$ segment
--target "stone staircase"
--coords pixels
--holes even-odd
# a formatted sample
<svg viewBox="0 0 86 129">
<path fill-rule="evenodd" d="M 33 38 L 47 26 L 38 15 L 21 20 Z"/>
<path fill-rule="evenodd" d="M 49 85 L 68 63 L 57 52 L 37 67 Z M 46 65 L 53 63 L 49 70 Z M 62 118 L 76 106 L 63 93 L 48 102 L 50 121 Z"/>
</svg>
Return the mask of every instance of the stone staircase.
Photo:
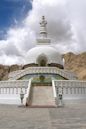
<svg viewBox="0 0 86 129">
<path fill-rule="evenodd" d="M 53 96 L 53 91 L 52 86 L 32 86 L 31 100 L 30 108 L 31 107 L 44 107 L 42 108 L 47 107 L 56 107 L 55 100 Z"/>
</svg>

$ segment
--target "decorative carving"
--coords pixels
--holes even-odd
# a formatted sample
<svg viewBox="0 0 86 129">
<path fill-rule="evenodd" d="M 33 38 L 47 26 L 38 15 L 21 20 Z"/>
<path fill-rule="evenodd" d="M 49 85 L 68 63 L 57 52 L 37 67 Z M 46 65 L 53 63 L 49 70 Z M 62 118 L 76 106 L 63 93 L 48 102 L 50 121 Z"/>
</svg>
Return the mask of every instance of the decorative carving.
<svg viewBox="0 0 86 129">
<path fill-rule="evenodd" d="M 42 21 L 40 23 L 41 26 L 39 27 L 46 27 L 47 21 L 46 21 L 44 16 L 42 16 Z"/>
</svg>

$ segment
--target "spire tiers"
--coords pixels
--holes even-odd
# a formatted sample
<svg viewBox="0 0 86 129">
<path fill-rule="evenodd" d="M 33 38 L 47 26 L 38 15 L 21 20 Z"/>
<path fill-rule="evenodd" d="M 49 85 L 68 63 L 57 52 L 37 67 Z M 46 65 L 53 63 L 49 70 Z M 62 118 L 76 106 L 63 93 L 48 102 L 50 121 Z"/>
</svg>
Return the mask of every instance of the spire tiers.
<svg viewBox="0 0 86 129">
<path fill-rule="evenodd" d="M 47 38 L 47 29 L 46 24 L 47 26 L 47 21 L 46 21 L 44 16 L 43 15 L 40 23 L 40 36 L 37 40 L 37 44 L 40 45 L 45 45 L 50 44 L 50 39 Z"/>
</svg>

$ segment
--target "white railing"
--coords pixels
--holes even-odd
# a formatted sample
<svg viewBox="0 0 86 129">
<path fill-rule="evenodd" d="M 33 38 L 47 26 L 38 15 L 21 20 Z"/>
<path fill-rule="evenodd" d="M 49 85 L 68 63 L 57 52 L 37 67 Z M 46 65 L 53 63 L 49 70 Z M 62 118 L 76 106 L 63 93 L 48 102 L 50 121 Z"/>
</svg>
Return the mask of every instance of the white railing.
<svg viewBox="0 0 86 129">
<path fill-rule="evenodd" d="M 20 80 L 14 81 L 16 80 L 8 81 L 0 81 L 0 100 L 1 98 L 1 97 L 7 100 L 8 98 L 12 100 L 13 102 L 12 98 L 15 98 L 15 102 L 16 104 L 16 100 L 15 95 L 19 101 L 20 103 L 20 96 L 21 90 L 22 90 L 25 96 L 24 99 L 24 103 L 26 104 L 27 97 L 29 101 L 31 90 L 31 79 L 29 80 L 24 80 L 26 81 Z M 75 97 L 78 97 L 76 96 L 80 95 L 79 97 L 85 96 L 84 97 L 86 100 L 86 81 L 70 80 L 52 80 L 52 82 L 53 94 L 55 99 L 58 98 L 58 94 L 60 93 L 61 94 L 62 92 L 63 96 L 65 95 L 69 95 L 68 97 L 76 95 Z M 9 98 L 8 96 L 9 94 Z M 7 102 L 6 100 L 5 102 Z"/>
<path fill-rule="evenodd" d="M 56 98 L 57 97 L 56 93 L 55 84 L 53 80 L 52 82 L 53 94 L 54 98 Z"/>
<path fill-rule="evenodd" d="M 55 85 L 55 86 L 60 87 L 58 86 L 67 87 L 86 87 L 86 81 L 76 80 L 53 80 Z"/>
<path fill-rule="evenodd" d="M 32 77 L 29 81 L 27 91 L 24 97 L 24 101 L 23 102 L 25 106 L 27 102 L 28 103 L 30 101 L 31 89 L 31 85 Z"/>
<path fill-rule="evenodd" d="M 10 72 L 8 77 L 11 78 L 9 77 L 14 77 L 16 73 L 17 74 L 18 74 L 22 72 L 24 70 L 15 70 L 17 71 Z"/>
<path fill-rule="evenodd" d="M 75 80 L 76 78 L 73 73 L 69 72 L 64 71 L 66 70 L 59 69 L 55 67 L 29 67 L 25 69 L 18 72 L 14 72 L 14 75 L 13 73 L 11 77 L 11 74 L 9 79 L 11 80 L 15 80 L 27 74 L 41 73 L 47 73 L 58 74 L 64 77 L 65 78 L 69 79 L 73 80 L 71 79 Z"/>
<path fill-rule="evenodd" d="M 86 81 L 82 81 L 70 80 L 53 80 L 52 82 L 54 83 L 51 83 L 55 86 L 57 95 L 58 95 L 61 90 L 63 94 L 86 94 Z"/>
<path fill-rule="evenodd" d="M 21 91 L 22 91 L 24 95 L 28 92 L 27 91 L 29 80 L 24 80 L 26 81 L 20 80 L 16 80 L 18 81 L 13 80 L 11 81 L 0 81 L 0 104 L 18 104 L 18 106 L 21 102 L 20 99 L 20 95 Z"/>
<path fill-rule="evenodd" d="M 0 94 L 20 94 L 21 89 L 24 93 L 25 94 L 26 94 L 27 86 L 28 88 L 28 83 L 29 81 L 28 80 L 22 81 L 23 80 L 16 81 L 12 80 L 14 81 L 0 81 Z"/>
<path fill-rule="evenodd" d="M 52 80 L 52 84 L 54 88 L 54 92 L 53 92 L 55 97 L 55 101 L 58 107 L 61 103 L 63 106 L 65 102 L 66 105 L 67 101 L 69 103 L 75 102 L 75 103 L 84 101 L 85 100 L 86 102 L 86 81 L 82 81 L 72 80 Z"/>
</svg>

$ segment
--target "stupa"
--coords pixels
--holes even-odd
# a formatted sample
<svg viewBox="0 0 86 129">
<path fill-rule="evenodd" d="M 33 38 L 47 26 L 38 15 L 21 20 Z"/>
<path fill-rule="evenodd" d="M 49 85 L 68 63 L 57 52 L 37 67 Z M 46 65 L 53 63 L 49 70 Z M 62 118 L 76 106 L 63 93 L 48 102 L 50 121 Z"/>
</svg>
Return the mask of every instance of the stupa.
<svg viewBox="0 0 86 129">
<path fill-rule="evenodd" d="M 30 107 L 57 107 L 57 106 L 62 104 L 62 100 L 64 99 L 65 100 L 70 98 L 70 96 L 77 98 L 77 97 L 80 98 L 79 95 L 84 94 L 86 86 L 86 81 L 81 81 L 77 80 L 77 78 L 75 74 L 71 72 L 64 69 L 64 65 L 63 58 L 60 53 L 55 49 L 57 48 L 52 47 L 51 43 L 51 39 L 46 35 L 48 35 L 47 30 L 47 21 L 46 21 L 44 16 L 43 15 L 40 24 L 40 34 L 39 38 L 36 39 L 36 47 L 32 48 L 33 49 L 28 50 L 27 55 L 25 58 L 26 62 L 28 65 L 28 67 L 22 70 L 18 70 L 10 73 L 7 81 L 0 81 L 0 97 L 2 98 L 2 102 L 0 99 L 0 103 L 9 104 L 9 103 L 14 104 L 19 104 L 21 98 L 22 100 L 23 105 Z M 82 92 L 82 88 L 83 86 L 83 90 Z"/>
</svg>

